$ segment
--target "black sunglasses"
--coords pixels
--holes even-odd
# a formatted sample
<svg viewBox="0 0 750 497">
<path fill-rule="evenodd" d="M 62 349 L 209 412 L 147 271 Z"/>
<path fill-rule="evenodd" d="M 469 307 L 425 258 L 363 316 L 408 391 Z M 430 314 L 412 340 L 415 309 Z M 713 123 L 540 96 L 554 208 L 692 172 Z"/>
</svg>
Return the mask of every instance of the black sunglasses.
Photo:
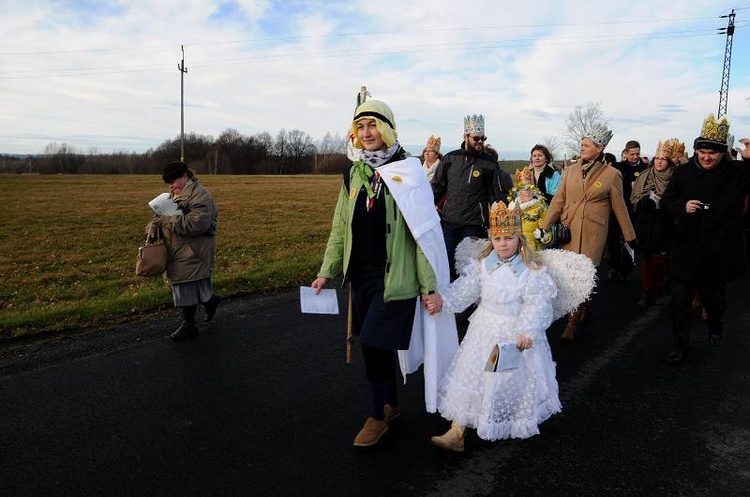
<svg viewBox="0 0 750 497">
<path fill-rule="evenodd" d="M 487 140 L 487 137 L 485 136 L 471 136 L 472 139 L 476 142 L 483 142 Z"/>
</svg>

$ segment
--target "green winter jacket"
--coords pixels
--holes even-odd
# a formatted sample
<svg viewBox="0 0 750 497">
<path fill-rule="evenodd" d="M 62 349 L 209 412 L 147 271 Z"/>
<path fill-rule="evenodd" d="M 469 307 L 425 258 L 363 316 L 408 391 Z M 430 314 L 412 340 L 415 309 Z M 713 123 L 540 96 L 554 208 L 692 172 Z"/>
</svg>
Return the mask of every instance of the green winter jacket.
<svg viewBox="0 0 750 497">
<path fill-rule="evenodd" d="M 386 269 L 384 283 L 384 301 L 409 299 L 421 294 L 425 295 L 437 291 L 437 280 L 427 259 L 413 237 L 397 204 L 387 188 L 384 188 L 387 226 L 386 241 Z M 331 231 L 318 277 L 334 278 L 343 273 L 346 281 L 352 246 L 352 221 L 356 202 L 363 183 L 356 171 L 357 167 L 370 167 L 358 161 L 348 171 L 350 180 L 348 188 L 343 184 L 335 208 Z"/>
</svg>

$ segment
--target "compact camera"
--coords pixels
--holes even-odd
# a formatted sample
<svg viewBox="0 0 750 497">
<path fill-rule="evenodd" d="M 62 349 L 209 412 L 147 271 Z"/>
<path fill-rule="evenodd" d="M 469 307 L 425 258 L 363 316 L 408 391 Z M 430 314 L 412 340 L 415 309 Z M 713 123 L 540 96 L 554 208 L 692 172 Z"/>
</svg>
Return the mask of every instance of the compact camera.
<svg viewBox="0 0 750 497">
<path fill-rule="evenodd" d="M 701 203 L 699 206 L 700 209 L 706 210 L 710 209 L 711 204 L 707 203 Z"/>
</svg>

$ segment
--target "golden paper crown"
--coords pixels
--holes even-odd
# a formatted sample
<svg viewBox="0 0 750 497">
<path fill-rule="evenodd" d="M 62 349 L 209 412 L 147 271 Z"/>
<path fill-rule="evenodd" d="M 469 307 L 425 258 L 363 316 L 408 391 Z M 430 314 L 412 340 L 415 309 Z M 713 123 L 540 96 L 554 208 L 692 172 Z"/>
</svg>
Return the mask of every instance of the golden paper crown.
<svg viewBox="0 0 750 497">
<path fill-rule="evenodd" d="M 727 143 L 727 139 L 729 132 L 729 121 L 725 115 L 718 122 L 715 116 L 712 114 L 707 116 L 703 123 L 700 135 L 701 138 L 720 143 Z"/>
<path fill-rule="evenodd" d="M 532 172 L 529 166 L 528 167 L 520 168 L 516 170 L 515 175 L 515 181 L 516 185 L 532 185 L 534 184 Z"/>
<path fill-rule="evenodd" d="M 431 147 L 435 152 L 440 153 L 441 139 L 440 137 L 435 137 L 434 135 L 430 135 L 427 141 L 425 148 Z"/>
<path fill-rule="evenodd" d="M 685 158 L 685 147 L 686 149 L 685 143 L 678 140 L 678 139 L 674 138 L 675 145 L 673 149 L 673 153 L 671 157 L 676 161 Z"/>
<path fill-rule="evenodd" d="M 684 158 L 685 152 L 685 144 L 676 138 L 670 138 L 670 139 L 659 141 L 656 153 L 656 156 L 663 156 L 672 159 L 673 162 L 678 163 L 680 159 Z"/>
<path fill-rule="evenodd" d="M 520 207 L 518 203 L 514 209 L 509 209 L 504 202 L 500 201 L 493 204 L 490 210 L 490 226 L 489 233 L 491 237 L 510 236 L 523 236 L 521 213 Z"/>
</svg>

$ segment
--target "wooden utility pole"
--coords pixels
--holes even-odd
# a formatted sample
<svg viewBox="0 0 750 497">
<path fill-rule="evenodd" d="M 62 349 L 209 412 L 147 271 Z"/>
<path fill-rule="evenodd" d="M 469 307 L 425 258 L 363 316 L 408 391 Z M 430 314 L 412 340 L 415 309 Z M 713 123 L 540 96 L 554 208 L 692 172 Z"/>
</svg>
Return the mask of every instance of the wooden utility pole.
<svg viewBox="0 0 750 497">
<path fill-rule="evenodd" d="M 184 57 L 184 46 L 181 44 L 182 56 L 181 64 L 178 64 L 178 69 L 181 74 L 181 155 L 180 159 L 183 163 L 185 161 L 184 144 L 184 74 L 187 73 L 187 69 L 185 68 Z"/>
</svg>

